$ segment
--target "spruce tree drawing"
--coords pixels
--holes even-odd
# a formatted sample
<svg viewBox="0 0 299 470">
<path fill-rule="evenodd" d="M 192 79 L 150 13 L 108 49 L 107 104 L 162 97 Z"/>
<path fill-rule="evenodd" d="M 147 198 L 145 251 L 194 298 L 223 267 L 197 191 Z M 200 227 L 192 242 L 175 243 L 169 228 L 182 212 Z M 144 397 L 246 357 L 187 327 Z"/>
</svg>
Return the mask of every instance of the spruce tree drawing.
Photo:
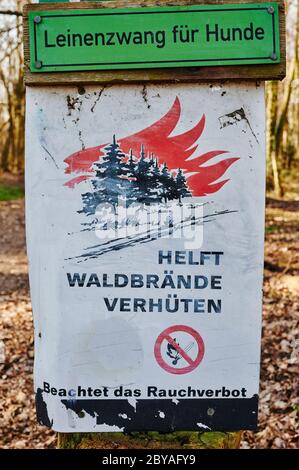
<svg viewBox="0 0 299 470">
<path fill-rule="evenodd" d="M 159 166 L 158 159 L 152 154 L 150 158 L 145 156 L 145 149 L 142 143 L 139 158 L 134 157 L 132 150 L 128 157 L 123 153 L 114 134 L 112 143 L 105 148 L 105 154 L 98 162 L 94 164 L 95 170 L 95 177 L 92 181 L 93 191 L 82 194 L 83 209 L 78 212 L 84 212 L 86 215 L 95 214 L 98 205 L 102 203 L 108 203 L 113 205 L 115 210 L 120 198 L 124 201 L 127 206 L 135 202 L 146 204 L 166 202 L 173 200 L 179 200 L 180 204 L 183 198 L 192 196 L 187 185 L 186 179 L 181 168 L 174 173 L 170 172 L 166 164 Z"/>
<path fill-rule="evenodd" d="M 145 153 L 143 143 L 141 146 L 140 158 L 133 173 L 136 179 L 136 183 L 138 184 L 139 191 L 138 202 L 149 203 L 148 196 L 148 175 L 149 167 L 150 163 L 145 159 Z"/>
<path fill-rule="evenodd" d="M 105 148 L 105 154 L 99 163 L 95 163 L 96 171 L 96 179 L 92 182 L 98 198 L 102 202 L 108 202 L 113 204 L 117 204 L 118 198 L 125 195 L 128 189 L 129 183 L 127 176 L 128 171 L 124 160 L 125 154 L 121 151 L 114 134 L 112 143 Z"/>
<path fill-rule="evenodd" d="M 149 194 L 148 198 L 153 202 L 162 202 L 163 184 L 161 180 L 161 175 L 158 163 L 158 160 L 154 158 L 154 157 L 153 153 L 151 156 L 150 165 L 148 172 L 148 180 L 147 189 Z"/>
<path fill-rule="evenodd" d="M 181 169 L 179 167 L 178 172 L 176 178 L 176 198 L 180 199 L 179 200 L 180 203 L 182 199 L 182 198 L 186 197 L 191 196 L 191 192 L 189 190 L 187 185 L 186 178 L 183 173 Z"/>
<path fill-rule="evenodd" d="M 83 210 L 87 215 L 94 214 L 98 205 L 102 203 L 109 203 L 116 207 L 119 197 L 124 197 L 129 188 L 129 181 L 126 177 L 128 172 L 124 159 L 125 155 L 122 153 L 114 135 L 113 138 L 113 142 L 105 148 L 105 154 L 100 161 L 94 164 L 96 172 L 95 179 L 92 180 L 93 192 L 89 192 L 82 195 L 83 205 Z"/>
</svg>

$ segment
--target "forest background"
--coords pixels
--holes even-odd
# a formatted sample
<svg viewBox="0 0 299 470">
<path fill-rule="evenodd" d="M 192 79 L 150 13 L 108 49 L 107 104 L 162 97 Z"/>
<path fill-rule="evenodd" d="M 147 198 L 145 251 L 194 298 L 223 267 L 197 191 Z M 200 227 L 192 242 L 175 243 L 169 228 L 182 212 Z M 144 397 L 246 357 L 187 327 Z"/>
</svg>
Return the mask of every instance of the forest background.
<svg viewBox="0 0 299 470">
<path fill-rule="evenodd" d="M 298 216 L 299 202 L 298 181 L 299 159 L 299 0 L 287 0 L 287 76 L 282 82 L 270 81 L 266 83 L 267 115 L 267 196 L 263 328 L 261 374 L 261 384 L 259 429 L 257 433 L 244 433 L 241 447 L 295 448 L 298 444 L 298 428 L 295 423 L 298 411 L 296 364 L 298 360 L 299 267 L 298 240 L 299 227 Z M 36 448 L 55 447 L 57 435 L 36 424 L 32 379 L 33 353 L 33 330 L 25 248 L 24 221 L 24 131 L 25 99 L 22 40 L 22 6 L 30 1 L 14 0 L 0 0 L 0 235 L 1 239 L 0 253 L 0 416 L 3 422 L 0 431 L 0 448 Z"/>
</svg>

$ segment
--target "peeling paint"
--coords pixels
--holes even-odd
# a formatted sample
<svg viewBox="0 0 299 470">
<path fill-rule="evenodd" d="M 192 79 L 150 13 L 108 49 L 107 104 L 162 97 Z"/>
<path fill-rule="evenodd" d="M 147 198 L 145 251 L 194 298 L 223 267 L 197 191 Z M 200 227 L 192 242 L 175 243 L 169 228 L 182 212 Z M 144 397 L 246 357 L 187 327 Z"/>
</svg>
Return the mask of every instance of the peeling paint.
<svg viewBox="0 0 299 470">
<path fill-rule="evenodd" d="M 82 104 L 82 99 L 81 101 L 79 97 L 72 97 L 69 95 L 68 94 L 66 98 L 67 102 L 68 116 L 71 116 L 73 110 L 77 110 L 80 112 Z"/>
<path fill-rule="evenodd" d="M 128 419 L 130 420 L 132 419 L 128 417 L 127 414 L 123 413 L 119 413 L 119 415 L 118 416 L 124 419 Z"/>
<path fill-rule="evenodd" d="M 148 86 L 144 85 L 141 92 L 143 98 L 145 103 L 146 103 L 147 108 L 149 109 L 151 106 L 148 101 L 148 96 L 147 87 Z"/>
<path fill-rule="evenodd" d="M 242 429 L 243 423 L 247 422 L 246 429 L 255 429 L 257 417 L 251 413 L 256 409 L 258 397 L 254 395 L 253 397 L 244 399 L 233 398 L 215 399 L 180 399 L 176 405 L 172 399 L 136 399 L 136 409 L 125 399 L 116 400 L 112 399 L 82 399 L 74 401 L 68 400 L 60 400 L 67 409 L 71 409 L 78 415 L 83 411 L 95 419 L 97 426 L 116 426 L 125 432 L 138 431 L 150 431 L 171 432 L 183 429 L 187 431 L 200 427 L 211 430 L 230 431 Z M 211 414 L 207 412 L 212 409 L 222 411 Z M 203 419 L 206 424 L 202 424 Z"/>
<path fill-rule="evenodd" d="M 211 430 L 212 429 L 208 426 L 202 423 L 197 423 L 197 426 L 200 428 Z"/>
<path fill-rule="evenodd" d="M 81 143 L 81 147 L 83 151 L 85 149 L 85 145 L 83 140 L 82 137 L 82 132 L 80 129 L 78 132 L 79 139 Z"/>
<path fill-rule="evenodd" d="M 35 399 L 36 407 L 37 419 L 38 423 L 46 426 L 50 428 L 52 428 L 53 424 L 53 420 L 50 420 L 49 416 L 48 415 L 48 411 L 46 402 L 43 399 L 43 393 L 42 389 L 38 388 L 36 392 Z"/>
<path fill-rule="evenodd" d="M 247 124 L 249 128 L 257 143 L 259 143 L 255 133 L 254 132 L 249 121 L 243 108 L 240 108 L 232 112 L 219 117 L 220 129 L 222 129 L 228 126 L 236 124 L 241 121 L 244 120 Z"/>
<path fill-rule="evenodd" d="M 94 110 L 102 95 L 102 94 L 104 91 L 106 87 L 105 85 L 100 91 L 98 94 L 98 95 L 91 108 L 91 112 L 94 112 Z"/>
</svg>

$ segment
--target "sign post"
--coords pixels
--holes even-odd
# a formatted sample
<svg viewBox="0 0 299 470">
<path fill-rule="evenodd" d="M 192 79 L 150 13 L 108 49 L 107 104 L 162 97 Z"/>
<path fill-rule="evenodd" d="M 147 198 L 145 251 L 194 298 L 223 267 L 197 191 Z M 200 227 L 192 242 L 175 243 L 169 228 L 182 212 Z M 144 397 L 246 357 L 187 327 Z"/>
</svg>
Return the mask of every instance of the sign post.
<svg viewBox="0 0 299 470">
<path fill-rule="evenodd" d="M 26 136 L 27 240 L 35 332 L 35 386 L 38 421 L 61 433 L 60 442 L 68 440 L 66 432 L 179 432 L 201 433 L 216 432 L 224 447 L 235 445 L 240 438 L 236 431 L 257 429 L 263 258 L 265 180 L 265 126 L 264 79 L 282 79 L 285 73 L 284 16 L 280 2 L 203 2 L 195 1 L 168 2 L 166 7 L 152 2 L 101 2 L 30 5 L 25 8 L 25 49 L 27 93 Z"/>
</svg>

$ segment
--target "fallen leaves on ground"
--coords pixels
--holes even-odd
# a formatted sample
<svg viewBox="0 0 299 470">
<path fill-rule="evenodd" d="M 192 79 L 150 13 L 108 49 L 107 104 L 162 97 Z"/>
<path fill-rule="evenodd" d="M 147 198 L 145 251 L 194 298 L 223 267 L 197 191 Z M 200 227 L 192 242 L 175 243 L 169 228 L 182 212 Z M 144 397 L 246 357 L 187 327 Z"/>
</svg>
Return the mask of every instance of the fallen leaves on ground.
<svg viewBox="0 0 299 470">
<path fill-rule="evenodd" d="M 242 448 L 298 448 L 299 431 L 298 426 L 298 382 L 299 328 L 298 324 L 299 312 L 299 202 L 267 200 L 266 223 L 264 294 L 262 344 L 260 393 L 259 408 L 259 429 L 257 433 L 246 432 L 243 437 Z"/>
<path fill-rule="evenodd" d="M 27 262 L 25 250 L 24 215 L 24 200 L 0 202 L 0 236 L 1 240 L 0 251 L 0 338 L 5 346 L 1 348 L 0 369 L 0 448 L 50 448 L 56 446 L 56 436 L 54 432 L 37 424 L 35 413 L 35 406 L 33 390 L 33 360 L 34 354 L 33 327 L 27 268 Z"/>
<path fill-rule="evenodd" d="M 298 444 L 298 426 L 296 420 L 299 406 L 297 398 L 298 356 L 299 347 L 298 334 L 299 292 L 299 259 L 298 220 L 299 202 L 269 200 L 267 210 L 267 223 L 265 253 L 265 269 L 261 381 L 259 421 L 259 429 L 257 433 L 244 432 L 241 448 L 295 448 Z M 24 200 L 0 202 L 0 293 L 1 297 L 0 338 L 5 345 L 2 349 L 0 341 L 0 421 L 0 448 L 51 448 L 56 446 L 56 433 L 36 423 L 33 387 L 33 328 L 25 249 L 24 220 Z"/>
</svg>

